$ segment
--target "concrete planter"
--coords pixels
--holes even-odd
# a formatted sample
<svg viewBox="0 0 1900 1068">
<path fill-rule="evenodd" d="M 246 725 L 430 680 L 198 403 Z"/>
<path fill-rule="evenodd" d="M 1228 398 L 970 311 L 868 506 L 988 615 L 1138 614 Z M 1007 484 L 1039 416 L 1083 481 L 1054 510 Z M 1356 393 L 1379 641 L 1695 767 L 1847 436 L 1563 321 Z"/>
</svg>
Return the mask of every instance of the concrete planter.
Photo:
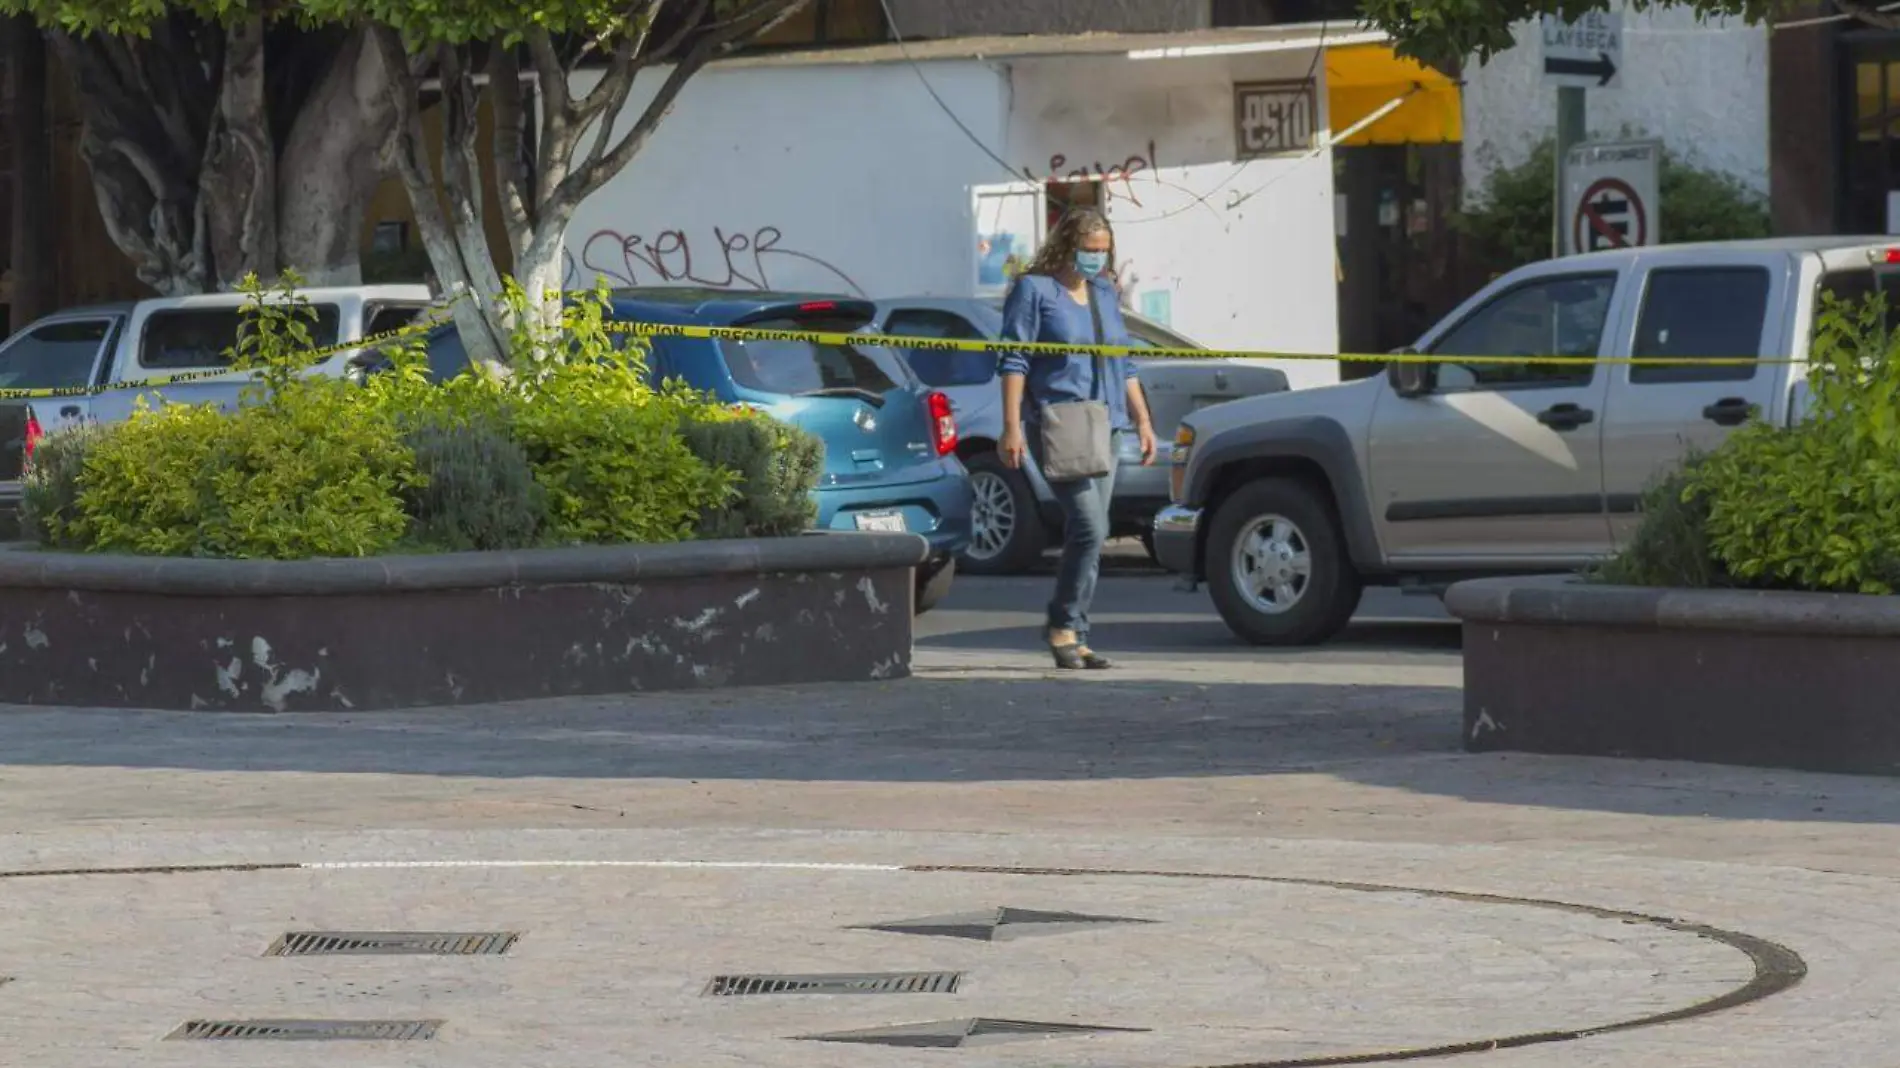
<svg viewBox="0 0 1900 1068">
<path fill-rule="evenodd" d="M 1589 585 L 1575 579 L 1481 579 L 1452 586 L 1445 604 L 1464 623 L 1465 747 L 1473 751 L 1502 750 L 1669 759 L 1888 775 L 1900 771 L 1900 597 L 1794 593 L 1657 589 Z"/>
<path fill-rule="evenodd" d="M 908 534 L 835 534 L 776 539 L 289 562 L 140 558 L 13 551 L 0 554 L 0 703 L 254 711 L 381 709 L 684 688 L 892 678 L 909 675 L 914 567 L 928 555 L 924 539 Z"/>
</svg>

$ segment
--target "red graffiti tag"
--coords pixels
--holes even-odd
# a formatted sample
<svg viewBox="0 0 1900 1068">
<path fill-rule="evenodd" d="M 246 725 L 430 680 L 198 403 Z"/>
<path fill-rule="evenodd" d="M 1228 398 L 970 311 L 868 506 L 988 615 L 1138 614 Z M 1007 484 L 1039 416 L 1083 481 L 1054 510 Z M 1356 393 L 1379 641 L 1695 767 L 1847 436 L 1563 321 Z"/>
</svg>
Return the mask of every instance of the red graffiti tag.
<svg viewBox="0 0 1900 1068">
<path fill-rule="evenodd" d="M 1024 167 L 1022 173 L 1031 182 L 1096 181 L 1102 182 L 1108 199 L 1124 198 L 1138 206 L 1142 204 L 1133 179 L 1140 173 L 1159 170 L 1155 142 L 1150 140 L 1147 146 L 1147 155 L 1133 154 L 1119 163 L 1105 165 L 1101 162 L 1070 168 L 1068 157 L 1060 153 L 1050 156 L 1046 175 L 1038 176 L 1031 167 Z"/>
</svg>

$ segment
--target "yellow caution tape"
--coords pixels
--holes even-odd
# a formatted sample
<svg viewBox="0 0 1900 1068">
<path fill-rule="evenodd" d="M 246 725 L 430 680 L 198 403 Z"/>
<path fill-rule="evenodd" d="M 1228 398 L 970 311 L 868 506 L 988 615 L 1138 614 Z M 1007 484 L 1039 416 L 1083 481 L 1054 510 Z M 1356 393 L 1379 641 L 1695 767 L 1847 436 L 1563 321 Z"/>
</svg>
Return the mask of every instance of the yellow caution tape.
<svg viewBox="0 0 1900 1068">
<path fill-rule="evenodd" d="M 699 326 L 615 320 L 604 324 L 609 331 L 644 338 L 681 338 L 728 341 L 786 341 L 831 346 L 883 347 L 926 351 L 1063 356 L 1292 361 L 1335 361 L 1340 363 L 1573 366 L 1618 365 L 1655 367 L 1789 365 L 1807 361 L 1785 357 L 1737 357 L 1699 358 L 1556 356 L 1459 356 L 1439 354 L 1328 354 L 1272 351 L 1050 343 L 918 337 L 847 332 Z M 96 386 L 47 388 L 0 388 L 0 400 L 81 397 L 126 390 L 140 390 L 227 376 L 243 372 L 226 367 Z M 311 365 L 343 352 L 387 345 L 436 330 L 448 321 L 439 314 L 445 306 L 432 306 L 430 316 L 406 326 L 320 348 L 307 355 Z"/>
<path fill-rule="evenodd" d="M 0 400 L 84 397 L 126 390 L 139 390 L 247 373 L 247 369 L 227 367 L 198 370 L 153 378 L 120 381 L 97 386 L 37 388 L 0 388 Z M 439 328 L 445 320 L 432 318 L 404 326 L 317 349 L 306 354 L 308 362 L 313 365 L 337 354 L 370 347 L 385 346 L 411 336 L 419 336 Z"/>
<path fill-rule="evenodd" d="M 1589 366 L 1604 364 L 1640 366 L 1725 366 L 1804 363 L 1793 358 L 1759 357 L 1685 358 L 1562 356 L 1457 356 L 1437 354 L 1334 354 L 1117 345 L 1081 345 L 990 340 L 933 338 L 840 332 L 718 327 L 616 321 L 606 324 L 609 330 L 647 338 L 683 338 L 738 341 L 757 340 L 801 342 L 817 345 L 902 348 L 911 350 L 1065 356 L 1081 355 L 1113 357 L 1321 361 L 1422 364 Z"/>
</svg>

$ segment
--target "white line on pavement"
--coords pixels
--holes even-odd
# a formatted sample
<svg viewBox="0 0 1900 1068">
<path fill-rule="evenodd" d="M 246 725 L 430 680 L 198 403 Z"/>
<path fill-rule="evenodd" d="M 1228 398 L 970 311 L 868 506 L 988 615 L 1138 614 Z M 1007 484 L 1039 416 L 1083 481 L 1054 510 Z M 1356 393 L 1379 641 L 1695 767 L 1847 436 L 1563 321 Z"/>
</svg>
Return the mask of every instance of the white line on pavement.
<svg viewBox="0 0 1900 1068">
<path fill-rule="evenodd" d="M 467 868 L 645 868 L 668 869 L 761 869 L 829 871 L 898 872 L 906 870 L 903 865 L 797 862 L 674 860 L 416 860 L 412 861 L 363 861 L 305 862 L 298 865 L 301 869 L 314 870 Z"/>
</svg>

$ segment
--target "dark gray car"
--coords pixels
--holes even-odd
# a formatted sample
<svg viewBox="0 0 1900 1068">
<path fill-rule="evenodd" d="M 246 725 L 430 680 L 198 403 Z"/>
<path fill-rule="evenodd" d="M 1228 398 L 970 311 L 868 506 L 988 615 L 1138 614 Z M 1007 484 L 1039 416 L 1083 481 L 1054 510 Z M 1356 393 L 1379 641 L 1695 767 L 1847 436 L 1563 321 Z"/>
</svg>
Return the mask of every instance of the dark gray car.
<svg viewBox="0 0 1900 1068">
<path fill-rule="evenodd" d="M 921 380 L 952 398 L 960 443 L 958 451 L 969 471 L 974 498 L 974 540 L 960 561 L 960 570 L 974 574 L 1013 574 L 1034 567 L 1045 549 L 1061 537 L 1062 517 L 1045 481 L 1032 465 L 1019 472 L 1004 467 L 995 452 L 1003 424 L 995 354 L 902 350 Z M 1115 536 L 1136 535 L 1150 543 L 1152 518 L 1169 500 L 1167 448 L 1178 421 L 1193 409 L 1248 396 L 1287 390 L 1287 379 L 1282 371 L 1246 360 L 1160 358 L 1135 361 L 1150 407 L 1161 453 L 1155 466 L 1143 467 L 1133 436 L 1125 436 L 1110 514 Z M 993 340 L 1001 334 L 1001 303 L 990 299 L 917 297 L 880 300 L 873 328 L 886 335 Z M 1137 345 L 1164 348 L 1204 347 L 1150 320 L 1124 310 L 1124 317 Z"/>
</svg>

